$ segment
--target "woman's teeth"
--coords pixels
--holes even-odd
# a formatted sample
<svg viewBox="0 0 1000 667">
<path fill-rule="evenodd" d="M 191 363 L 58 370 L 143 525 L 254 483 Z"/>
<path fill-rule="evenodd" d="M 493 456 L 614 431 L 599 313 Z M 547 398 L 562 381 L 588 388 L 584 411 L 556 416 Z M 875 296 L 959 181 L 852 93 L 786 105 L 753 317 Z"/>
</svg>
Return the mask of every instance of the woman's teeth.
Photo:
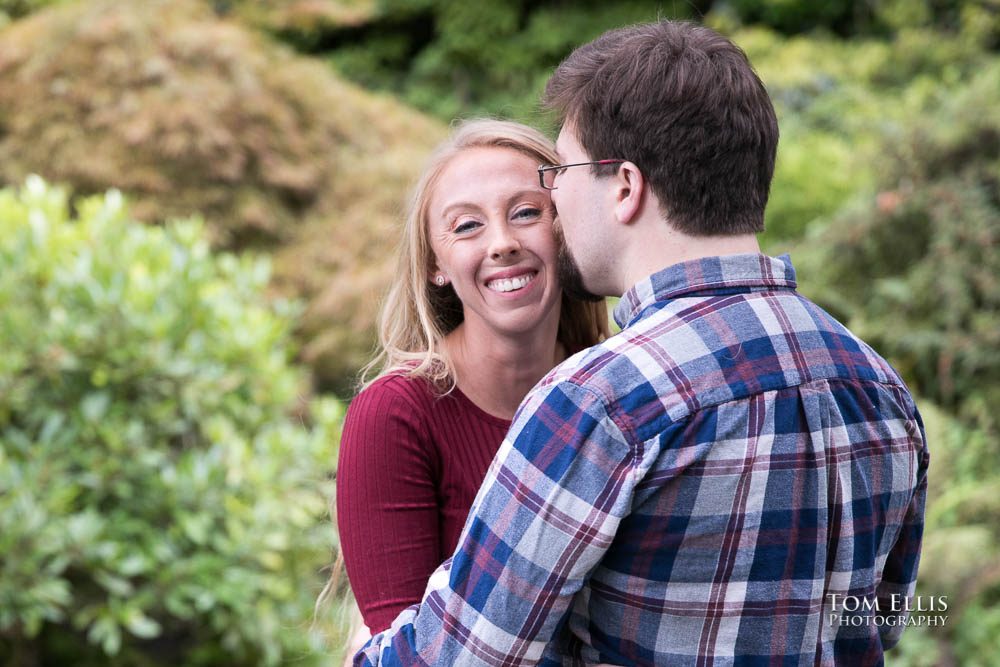
<svg viewBox="0 0 1000 667">
<path fill-rule="evenodd" d="M 500 279 L 491 281 L 487 283 L 487 287 L 492 290 L 500 292 L 509 292 L 521 289 L 534 279 L 535 274 L 529 274 L 510 279 Z"/>
</svg>

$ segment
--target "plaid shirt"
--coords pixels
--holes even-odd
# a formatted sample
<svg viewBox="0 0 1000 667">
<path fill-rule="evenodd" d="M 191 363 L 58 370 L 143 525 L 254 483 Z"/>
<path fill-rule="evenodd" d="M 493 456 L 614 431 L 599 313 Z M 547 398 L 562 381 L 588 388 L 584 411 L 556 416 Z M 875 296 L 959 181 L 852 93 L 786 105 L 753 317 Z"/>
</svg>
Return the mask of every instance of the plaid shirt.
<svg viewBox="0 0 1000 667">
<path fill-rule="evenodd" d="M 920 417 L 901 379 L 879 355 L 797 291 L 788 256 L 737 255 L 694 260 L 655 273 L 625 294 L 614 312 L 622 332 L 556 367 L 525 399 L 474 503 L 455 554 L 432 577 L 422 603 L 402 612 L 388 631 L 378 635 L 355 657 L 355 664 L 452 665 L 588 664 L 653 665 L 875 665 L 903 631 L 905 597 L 913 594 L 921 539 L 928 459 Z"/>
</svg>

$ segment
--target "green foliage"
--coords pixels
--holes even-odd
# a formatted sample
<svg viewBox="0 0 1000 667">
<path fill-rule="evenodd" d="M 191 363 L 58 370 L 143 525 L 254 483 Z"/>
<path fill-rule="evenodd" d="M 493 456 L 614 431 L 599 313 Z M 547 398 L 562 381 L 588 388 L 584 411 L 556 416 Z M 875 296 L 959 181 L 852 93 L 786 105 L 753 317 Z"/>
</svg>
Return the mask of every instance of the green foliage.
<svg viewBox="0 0 1000 667">
<path fill-rule="evenodd" d="M 832 132 L 809 128 L 794 119 L 781 125 L 782 138 L 780 142 L 769 203 L 765 217 L 765 243 L 779 244 L 802 235 L 812 222 L 834 213 L 861 187 L 865 187 L 872 177 L 869 170 L 858 158 L 857 147 L 850 144 L 849 137 Z"/>
<path fill-rule="evenodd" d="M 1000 4 L 995 0 L 882 0 L 874 6 L 876 19 L 880 24 L 893 31 L 927 28 L 959 34 L 978 47 L 989 48 L 997 48 L 1000 35 Z"/>
<path fill-rule="evenodd" d="M 317 372 L 317 385 L 346 389 L 373 349 L 375 307 L 391 273 L 389 252 L 381 244 L 398 230 L 400 206 L 430 147 L 443 135 L 443 127 L 396 102 L 370 94 L 334 76 L 327 66 L 292 54 L 231 18 L 219 18 L 206 0 L 87 1 L 61 4 L 10 24 L 0 36 L 0 185 L 19 183 L 32 172 L 86 194 L 116 188 L 128 194 L 135 219 L 156 223 L 172 217 L 203 215 L 215 247 L 275 252 L 275 285 L 287 295 L 309 303 L 298 333 L 304 357 Z M 249 0 L 235 9 L 249 9 Z"/>
<path fill-rule="evenodd" d="M 28 173 L 42 173 L 48 180 L 71 183 L 77 192 L 94 193 L 113 186 L 130 193 L 137 218 L 150 221 L 200 213 L 207 216 L 218 243 L 231 247 L 270 246 L 288 237 L 300 220 L 320 208 L 336 165 L 330 154 L 330 137 L 345 128 L 319 110 L 315 98 L 290 79 L 293 67 L 275 67 L 269 51 L 249 33 L 216 18 L 204 3 L 188 1 L 129 3 L 101 1 L 66 5 L 9 25 L 0 44 L 0 108 L 4 109 L 5 132 L 0 136 L 0 182 L 19 183 Z"/>
<path fill-rule="evenodd" d="M 844 32 L 853 26 L 852 20 L 856 12 L 854 0 L 826 0 L 822 2 L 804 2 L 800 0 L 730 0 L 721 3 L 721 11 L 732 12 L 742 24 L 761 24 L 787 34 L 806 32 L 818 28 L 836 29 Z"/>
<path fill-rule="evenodd" d="M 774 102 L 781 132 L 774 178 L 767 210 L 765 244 L 778 244 L 800 237 L 814 221 L 833 214 L 856 192 L 871 187 L 874 179 L 870 158 L 882 127 L 893 118 L 885 114 L 886 101 L 899 96 L 899 88 L 876 87 L 872 80 L 894 56 L 891 46 L 878 42 L 847 42 L 829 37 L 784 38 L 772 31 L 759 28 L 733 28 L 732 37 L 747 53 L 765 84 Z M 716 27 L 725 28 L 724 22 L 715 17 Z"/>
<path fill-rule="evenodd" d="M 878 187 L 876 166 L 882 161 L 886 145 L 894 145 L 913 120 L 925 114 L 954 90 L 961 87 L 993 61 L 972 38 L 924 29 L 904 29 L 891 40 L 866 39 L 849 41 L 822 35 L 787 38 L 760 27 L 742 28 L 727 23 L 724 17 L 714 15 L 709 19 L 717 28 L 731 31 L 731 36 L 747 52 L 774 101 L 781 131 L 776 168 L 766 220 L 765 245 L 774 247 L 798 238 L 812 225 L 835 214 L 857 193 L 872 192 Z"/>
<path fill-rule="evenodd" d="M 941 664 L 992 665 L 1000 649 L 999 616 L 996 603 L 1000 594 L 1000 472 L 995 464 L 1000 458 L 1000 439 L 956 420 L 930 402 L 922 401 L 921 408 L 931 452 L 931 469 L 918 588 L 919 596 L 948 596 L 948 622 L 941 628 L 909 628 L 888 663 L 907 667 L 935 667 Z"/>
<path fill-rule="evenodd" d="M 915 105 L 899 105 L 908 88 L 928 82 L 951 86 L 977 69 L 995 28 L 992 13 L 976 2 L 936 4 L 912 16 L 890 2 L 865 7 L 853 2 L 812 3 L 784 0 L 782 2 L 715 2 L 705 22 L 729 33 L 748 52 L 774 99 L 783 131 L 764 240 L 769 244 L 800 237 L 813 221 L 832 215 L 856 192 L 874 187 L 873 157 L 885 128 L 913 114 Z M 693 17 L 709 3 L 683 4 L 666 11 L 661 3 L 640 2 L 562 5 L 555 3 L 490 2 L 473 5 L 452 0 L 384 1 L 364 26 L 312 31 L 306 39 L 289 30 L 281 34 L 304 49 L 326 53 L 340 72 L 366 86 L 394 92 L 413 105 L 449 121 L 456 116 L 488 114 L 515 118 L 546 127 L 548 119 L 538 114 L 537 102 L 551 70 L 576 46 L 613 27 L 665 16 Z M 817 26 L 865 33 L 868 39 L 845 41 L 824 31 L 790 39 L 760 24 L 799 34 Z M 952 21 L 952 14 L 970 18 Z"/>
<path fill-rule="evenodd" d="M 457 116 L 490 114 L 538 123 L 537 101 L 549 73 L 574 47 L 593 38 L 608 28 L 669 16 L 689 19 L 697 14 L 697 2 L 672 5 L 649 1 L 560 3 L 556 2 L 488 2 L 470 3 L 463 0 L 383 0 L 378 13 L 362 34 L 332 35 L 330 40 L 340 45 L 329 55 L 336 68 L 346 76 L 374 88 L 393 91 L 415 106 L 448 121 Z"/>
<path fill-rule="evenodd" d="M 326 26 L 350 25 L 370 18 L 375 0 L 199 0 L 220 16 L 237 15 L 243 20 L 270 30 L 293 30 L 297 33 L 304 33 Z M 10 20 L 21 18 L 46 7 L 72 1 L 68 0 L 0 0 L 0 27 L 4 23 L 3 18 Z"/>
<path fill-rule="evenodd" d="M 992 61 L 967 85 L 957 89 L 940 89 L 925 98 L 925 110 L 884 140 L 878 165 L 881 193 L 859 199 L 806 241 L 803 249 L 808 287 L 818 300 L 849 322 L 849 326 L 891 358 L 921 394 L 957 411 L 995 437 L 1000 431 L 993 408 L 1000 403 L 1000 358 L 994 353 L 1000 344 L 1000 121 L 1000 62 Z"/>
<path fill-rule="evenodd" d="M 289 364 L 292 307 L 264 299 L 268 265 L 261 259 L 211 254 L 202 222 L 192 219 L 149 228 L 132 221 L 118 192 L 76 201 L 73 219 L 65 193 L 32 176 L 21 190 L 0 189 L 0 338 L 5 342 L 0 361 L 0 656 L 10 664 L 142 665 L 150 663 L 196 665 L 318 664 L 323 658 L 319 639 L 305 628 L 333 546 L 326 516 L 341 408 L 333 401 L 302 402 L 303 375 Z"/>
<path fill-rule="evenodd" d="M 877 132 L 866 135 L 875 144 L 864 152 L 874 181 L 871 190 L 859 189 L 838 213 L 816 222 L 795 253 L 804 292 L 825 306 L 894 363 L 914 389 L 947 411 L 921 401 L 931 450 L 930 489 L 918 594 L 949 597 L 948 625 L 942 629 L 909 629 L 891 662 L 911 667 L 942 664 L 992 665 L 999 651 L 996 606 L 1000 590 L 1000 426 L 996 414 L 1000 394 L 1000 222 L 1000 60 L 968 58 L 943 71 L 934 67 L 911 81 L 884 110 Z M 880 64 L 869 69 L 876 80 L 886 68 Z M 855 120 L 866 112 L 861 104 Z"/>
<path fill-rule="evenodd" d="M 66 2 L 66 0 L 0 0 L 0 27 L 12 20 L 18 19 L 48 6 Z"/>
<path fill-rule="evenodd" d="M 722 0 L 713 4 L 713 12 L 724 15 L 727 21 L 748 25 L 762 25 L 788 35 L 816 32 L 834 32 L 840 35 L 857 37 L 866 35 L 889 36 L 910 29 L 931 29 L 937 32 L 963 33 L 974 36 L 976 44 L 987 47 L 996 46 L 1000 31 L 1000 17 L 996 0 L 870 0 L 866 2 L 855 0 L 827 0 L 823 2 L 810 2 L 806 0 Z"/>
</svg>

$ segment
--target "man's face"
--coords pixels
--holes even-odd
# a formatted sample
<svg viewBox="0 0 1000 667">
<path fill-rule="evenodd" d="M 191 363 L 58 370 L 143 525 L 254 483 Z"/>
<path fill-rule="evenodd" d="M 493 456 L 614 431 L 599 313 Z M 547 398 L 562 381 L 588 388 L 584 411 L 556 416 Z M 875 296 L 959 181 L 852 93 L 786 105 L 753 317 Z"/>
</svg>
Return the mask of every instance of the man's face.
<svg viewBox="0 0 1000 667">
<path fill-rule="evenodd" d="M 604 298 L 595 294 L 585 287 L 582 274 L 566 243 L 561 226 L 557 220 L 554 226 L 554 231 L 559 247 L 557 263 L 557 273 L 561 288 L 567 295 L 578 300 L 595 302 L 600 301 Z"/>
<path fill-rule="evenodd" d="M 560 282 L 563 290 L 572 297 L 587 301 L 597 301 L 602 298 L 589 287 L 595 275 L 606 271 L 600 264 L 604 253 L 600 252 L 600 220 L 602 208 L 599 204 L 599 180 L 594 177 L 590 167 L 581 166 L 567 169 L 556 175 L 551 195 L 557 211 L 555 230 L 560 246 L 558 262 Z M 590 157 L 579 143 L 571 124 L 567 123 L 561 130 L 556 144 L 558 158 L 563 165 L 591 161 Z"/>
</svg>

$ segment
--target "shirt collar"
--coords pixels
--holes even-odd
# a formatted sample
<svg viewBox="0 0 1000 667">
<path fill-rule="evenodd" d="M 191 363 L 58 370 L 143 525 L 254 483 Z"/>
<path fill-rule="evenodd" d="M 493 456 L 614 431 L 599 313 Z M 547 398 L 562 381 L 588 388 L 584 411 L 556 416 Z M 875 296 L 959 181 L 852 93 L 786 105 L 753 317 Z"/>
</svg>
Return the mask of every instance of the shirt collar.
<svg viewBox="0 0 1000 667">
<path fill-rule="evenodd" d="M 669 300 L 694 292 L 732 288 L 750 288 L 754 291 L 778 288 L 795 289 L 797 285 L 795 274 L 789 255 L 785 254 L 778 257 L 771 257 L 761 254 L 741 254 L 701 258 L 669 266 L 647 277 L 628 290 L 622 297 L 614 310 L 614 319 L 622 329 L 627 327 L 649 306 L 656 302 Z"/>
</svg>

